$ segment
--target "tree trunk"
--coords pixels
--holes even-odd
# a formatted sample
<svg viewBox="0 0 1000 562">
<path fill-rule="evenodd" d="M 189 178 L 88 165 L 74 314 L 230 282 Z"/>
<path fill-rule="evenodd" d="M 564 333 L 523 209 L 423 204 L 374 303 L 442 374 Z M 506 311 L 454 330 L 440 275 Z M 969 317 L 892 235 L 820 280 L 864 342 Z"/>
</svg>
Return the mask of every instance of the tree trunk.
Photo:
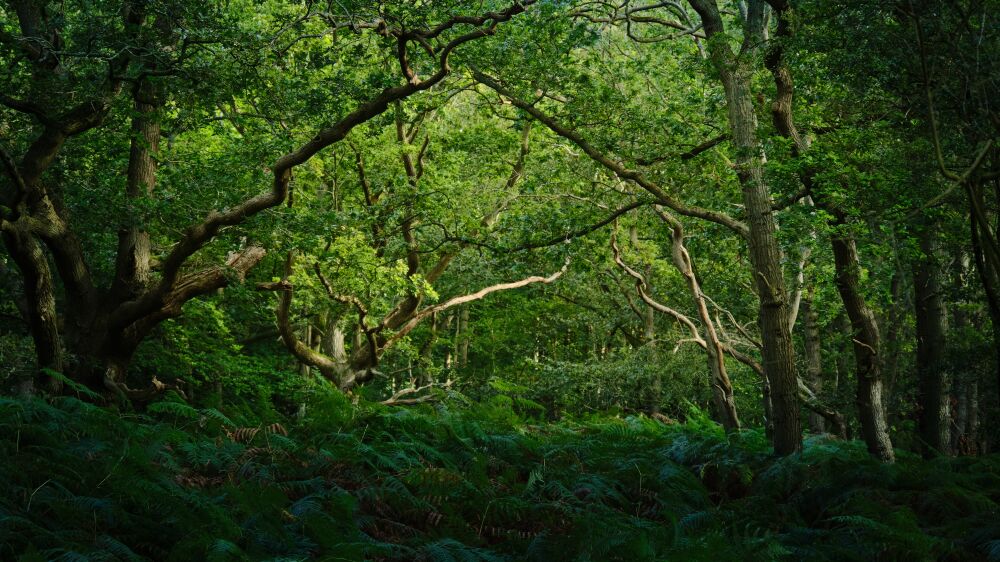
<svg viewBox="0 0 1000 562">
<path fill-rule="evenodd" d="M 762 2 L 752 2 L 744 32 L 744 47 L 739 54 L 734 53 L 727 41 L 720 13 L 715 2 L 708 0 L 690 0 L 692 7 L 698 12 L 709 40 L 709 57 L 724 87 L 729 123 L 736 160 L 736 169 L 749 228 L 748 240 L 754 279 L 760 301 L 760 320 L 763 364 L 770 387 L 774 429 L 773 444 L 776 455 L 788 455 L 800 451 L 802 446 L 797 377 L 793 344 L 788 324 L 788 303 L 781 262 L 781 253 L 776 236 L 777 228 L 773 210 L 770 188 L 764 176 L 765 154 L 757 129 L 758 122 L 753 103 L 751 60 L 756 58 L 742 50 L 754 51 L 760 43 L 764 9 Z"/>
<path fill-rule="evenodd" d="M 1000 407 L 1000 282 L 995 271 L 986 260 L 981 237 L 982 233 L 973 213 L 970 213 L 970 228 L 973 253 L 980 281 L 984 289 L 991 321 L 994 355 L 994 375 L 996 382 L 997 393 L 995 397 Z M 993 443 L 996 444 L 996 436 L 993 434 Z M 979 394 L 981 399 L 985 391 Z"/>
<path fill-rule="evenodd" d="M 302 340 L 305 346 L 312 349 L 312 328 L 311 324 L 307 324 L 303 329 Z M 299 367 L 299 375 L 303 377 L 308 377 L 310 373 L 311 365 L 305 362 L 300 362 Z"/>
<path fill-rule="evenodd" d="M 467 305 L 462 307 L 459 315 L 458 332 L 458 345 L 457 354 L 458 367 L 463 368 L 467 367 L 468 363 L 468 355 L 471 336 L 469 325 L 469 306 Z"/>
<path fill-rule="evenodd" d="M 879 333 L 874 314 L 865 301 L 860 286 L 860 263 L 854 238 L 843 230 L 847 227 L 846 217 L 829 208 L 836 218 L 834 223 L 835 231 L 831 235 L 835 266 L 835 280 L 851 325 L 853 346 L 856 364 L 857 389 L 856 398 L 862 436 L 870 453 L 884 462 L 894 462 L 894 453 L 889 435 L 883 402 L 883 385 L 879 353 L 880 345 Z"/>
<path fill-rule="evenodd" d="M 119 231 L 115 276 L 110 293 L 119 301 L 129 300 L 146 288 L 150 278 L 150 239 L 144 223 L 143 210 L 135 204 L 152 195 L 155 187 L 157 168 L 157 155 L 160 137 L 160 125 L 156 114 L 157 106 L 154 100 L 154 93 L 147 80 L 135 95 L 130 154 L 126 179 L 126 197 L 130 207 L 128 220 L 131 222 Z"/>
<path fill-rule="evenodd" d="M 775 452 L 780 455 L 793 454 L 801 449 L 801 431 L 793 344 L 789 328 L 785 285 L 781 264 L 781 254 L 776 237 L 776 227 L 769 188 L 764 178 L 764 161 L 763 148 L 757 136 L 757 120 L 753 106 L 749 72 L 741 71 L 731 72 L 728 61 L 717 65 L 725 86 L 730 125 L 737 156 L 736 163 L 750 229 L 749 246 L 754 276 L 760 301 L 760 321 L 763 364 L 770 388 L 774 430 L 773 439 Z"/>
<path fill-rule="evenodd" d="M 643 311 L 643 346 L 649 348 L 652 363 L 659 363 L 656 359 L 657 353 L 655 322 L 655 310 L 647 304 Z M 647 397 L 647 411 L 652 417 L 660 413 L 660 404 L 662 387 L 662 383 L 658 369 L 654 369 L 655 371 L 648 390 Z"/>
<path fill-rule="evenodd" d="M 822 395 L 823 388 L 822 357 L 821 343 L 818 322 L 818 315 L 813 304 L 813 289 L 811 286 L 806 297 L 801 304 L 804 315 L 804 339 L 807 364 L 807 377 L 806 382 L 813 393 L 818 396 Z M 810 423 L 810 431 L 816 434 L 822 433 L 826 430 L 823 417 L 816 412 L 812 412 L 809 419 Z"/>
<path fill-rule="evenodd" d="M 969 412 L 969 382 L 962 377 L 955 377 L 949 397 L 954 404 L 954 408 L 943 427 L 942 441 L 948 444 L 948 453 L 955 455 L 968 454 L 968 445 L 966 432 Z"/>
<path fill-rule="evenodd" d="M 976 455 L 980 453 L 979 422 L 979 384 L 974 381 L 969 384 L 967 389 L 968 411 L 964 432 L 966 440 L 965 454 Z"/>
<path fill-rule="evenodd" d="M 886 320 L 887 326 L 884 346 L 885 350 L 885 375 L 887 382 L 887 394 L 892 396 L 897 382 L 899 370 L 899 360 L 901 352 L 900 330 L 906 314 L 904 306 L 904 273 L 898 266 L 893 274 L 890 284 L 890 305 Z"/>
<path fill-rule="evenodd" d="M 672 259 L 676 269 L 681 273 L 687 284 L 697 310 L 699 318 L 705 329 L 705 349 L 712 378 L 712 386 L 716 409 L 723 426 L 728 431 L 736 431 L 740 429 L 740 423 L 736 408 L 732 385 L 726 367 L 724 349 L 719 339 L 714 320 L 709 312 L 705 297 L 694 269 L 694 264 L 684 242 L 684 233 L 682 223 L 675 217 L 660 207 L 656 209 L 660 217 L 671 226 Z"/>
<path fill-rule="evenodd" d="M 846 313 L 842 310 L 837 316 L 835 322 L 835 327 L 839 335 L 835 363 L 836 370 L 831 381 L 831 392 L 839 395 L 841 390 L 840 383 L 842 379 L 846 380 L 846 377 L 850 371 L 849 362 L 849 357 L 852 353 L 853 347 L 853 333 L 850 321 Z"/>
<path fill-rule="evenodd" d="M 34 394 L 37 389 L 36 382 L 45 381 L 48 390 L 57 392 L 61 386 L 58 382 L 42 373 L 46 369 L 62 372 L 64 359 L 63 347 L 58 328 L 56 302 L 51 271 L 42 247 L 38 240 L 28 232 L 19 229 L 3 232 L 3 239 L 8 251 L 21 273 L 24 290 L 28 327 L 32 336 L 39 374 L 35 377 L 26 378 L 16 384 L 18 393 L 25 395 Z"/>
<path fill-rule="evenodd" d="M 933 233 L 928 230 L 922 233 L 920 243 L 923 254 L 914 266 L 914 285 L 917 351 L 918 392 L 917 396 L 919 416 L 918 429 L 924 458 L 944 453 L 946 449 L 942 424 L 944 420 L 942 405 L 945 395 L 944 349 L 945 343 L 945 310 L 941 292 L 941 273 L 936 254 L 936 246 Z"/>
<path fill-rule="evenodd" d="M 650 356 L 650 361 L 658 366 L 658 347 L 656 341 L 656 311 L 652 305 L 646 302 L 646 306 L 642 310 L 642 317 L 643 333 L 640 345 L 648 349 Z M 660 414 L 660 404 L 662 396 L 662 381 L 659 369 L 655 367 L 652 379 L 646 393 L 647 413 L 652 416 Z M 648 263 L 644 274 L 641 280 L 642 285 L 640 289 L 648 295 L 652 293 L 652 288 L 649 282 L 651 271 L 651 267 Z M 632 226 L 629 230 L 630 243 L 634 249 L 639 246 L 638 227 Z"/>
</svg>

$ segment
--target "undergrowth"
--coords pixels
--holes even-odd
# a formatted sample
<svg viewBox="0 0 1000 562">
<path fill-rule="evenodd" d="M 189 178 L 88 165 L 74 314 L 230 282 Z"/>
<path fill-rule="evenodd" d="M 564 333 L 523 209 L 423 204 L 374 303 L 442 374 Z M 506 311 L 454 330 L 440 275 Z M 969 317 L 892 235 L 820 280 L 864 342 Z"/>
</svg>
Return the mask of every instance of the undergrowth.
<svg viewBox="0 0 1000 562">
<path fill-rule="evenodd" d="M 194 408 L 176 399 L 155 403 L 142 414 L 122 414 L 68 396 L 49 400 L 0 398 L 0 560 L 425 560 L 430 561 L 587 560 L 1000 560 L 1000 457 L 922 460 L 903 453 L 895 466 L 871 461 L 860 444 L 813 437 L 799 456 L 772 459 L 764 436 L 752 430 L 727 438 L 715 424 L 693 415 L 686 424 L 668 425 L 640 417 L 597 417 L 552 423 L 521 419 L 502 403 L 437 405 L 406 409 L 351 404 L 336 393 L 315 397 L 301 420 L 259 426 L 233 420 L 219 410 Z"/>
</svg>

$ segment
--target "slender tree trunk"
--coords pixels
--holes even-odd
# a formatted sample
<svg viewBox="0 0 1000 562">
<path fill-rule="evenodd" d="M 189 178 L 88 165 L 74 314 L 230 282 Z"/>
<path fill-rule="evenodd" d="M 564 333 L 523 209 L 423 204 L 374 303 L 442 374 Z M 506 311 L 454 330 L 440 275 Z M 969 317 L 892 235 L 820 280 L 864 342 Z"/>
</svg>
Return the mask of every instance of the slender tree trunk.
<svg viewBox="0 0 1000 562">
<path fill-rule="evenodd" d="M 846 312 L 841 311 L 836 318 L 835 325 L 839 335 L 839 341 L 835 364 L 836 368 L 834 375 L 831 381 L 831 392 L 838 394 L 840 393 L 840 384 L 842 379 L 846 380 L 846 377 L 850 371 L 849 360 L 853 348 L 851 324 Z"/>
<path fill-rule="evenodd" d="M 974 215 L 970 212 L 970 227 L 972 246 L 977 271 L 986 296 L 992 331 L 994 358 L 994 376 L 996 380 L 997 393 L 994 397 L 997 401 L 997 409 L 1000 410 L 1000 282 L 995 271 L 986 260 L 982 242 L 982 233 Z M 994 434 L 992 443 L 996 444 L 996 438 Z M 980 401 L 982 399 L 983 391 L 980 395 Z"/>
<path fill-rule="evenodd" d="M 649 303 L 645 303 L 646 306 L 642 309 L 642 320 L 643 330 L 641 346 L 647 348 L 650 355 L 650 361 L 658 366 L 658 347 L 656 341 L 656 311 Z M 657 367 L 654 371 L 653 377 L 648 388 L 645 389 L 647 413 L 652 416 L 660 414 L 660 406 L 662 387 L 662 381 L 660 373 Z M 649 281 L 651 274 L 651 267 L 647 265 L 644 276 L 641 281 L 642 285 L 641 290 L 649 295 L 653 292 Z M 638 229 L 633 225 L 629 230 L 630 243 L 634 249 L 639 246 Z"/>
<path fill-rule="evenodd" d="M 904 272 L 897 267 L 893 274 L 890 284 L 890 295 L 891 301 L 887 318 L 886 336 L 884 345 L 886 358 L 885 363 L 885 375 L 887 382 L 887 394 L 893 395 L 899 373 L 899 360 L 901 352 L 900 331 L 905 316 L 904 301 Z"/>
<path fill-rule="evenodd" d="M 967 446 L 967 454 L 972 455 L 980 454 L 979 420 L 979 386 L 977 382 L 973 381 L 968 386 L 968 413 L 965 428 L 965 434 Z"/>
<path fill-rule="evenodd" d="M 920 243 L 923 254 L 914 267 L 914 288 L 917 344 L 918 404 L 919 417 L 918 428 L 924 457 L 929 457 L 946 452 L 946 443 L 943 438 L 946 427 L 941 426 L 944 419 L 942 403 L 946 398 L 944 364 L 945 330 L 945 310 L 941 292 L 941 273 L 936 254 L 936 245 L 931 231 L 924 231 Z"/>
<path fill-rule="evenodd" d="M 740 423 L 736 408 L 732 385 L 726 367 L 724 349 L 719 339 L 714 320 L 709 312 L 705 297 L 694 269 L 694 264 L 684 242 L 684 233 L 682 224 L 678 219 L 661 208 L 657 208 L 657 213 L 672 227 L 672 259 L 675 267 L 685 279 L 697 310 L 699 318 L 705 329 L 705 349 L 712 378 L 712 389 L 718 416 L 727 432 L 740 430 Z"/>
<path fill-rule="evenodd" d="M 470 315 L 469 306 L 462 306 L 459 316 L 457 359 L 459 367 L 464 368 L 468 366 L 468 357 L 471 335 L 469 325 L 469 317 Z"/>
<path fill-rule="evenodd" d="M 952 423 L 944 427 L 946 438 L 950 439 L 950 453 L 954 455 L 976 455 L 977 444 L 976 425 L 978 425 L 978 374 L 973 371 L 960 371 L 953 373 L 949 395 L 954 396 L 955 410 L 952 414 Z M 953 333 L 958 334 L 960 338 L 970 328 L 970 318 L 966 310 L 960 306 L 954 306 L 951 311 Z M 962 280 L 968 268 L 968 259 L 960 259 L 955 277 L 957 289 L 961 289 L 963 284 Z"/>
<path fill-rule="evenodd" d="M 431 373 L 433 365 L 433 352 L 438 339 L 439 325 L 439 313 L 433 313 L 430 318 L 429 335 L 427 339 L 421 347 L 418 354 L 419 358 L 420 374 L 419 381 L 417 381 L 418 386 L 425 386 L 434 382 Z"/>
<path fill-rule="evenodd" d="M 657 352 L 655 322 L 655 310 L 647 304 L 643 310 L 643 346 L 648 348 L 652 362 L 657 363 L 656 358 Z M 658 369 L 656 369 L 649 386 L 646 390 L 647 400 L 647 413 L 652 416 L 660 413 L 661 385 L 660 375 Z M 648 285 L 645 290 L 649 291 Z"/>
<path fill-rule="evenodd" d="M 884 462 L 893 462 L 895 457 L 889 434 L 883 401 L 883 386 L 879 353 L 880 337 L 874 314 L 865 301 L 860 286 L 860 263 L 855 242 L 852 236 L 842 230 L 847 226 L 846 219 L 842 214 L 838 216 L 834 210 L 836 221 L 834 225 L 837 230 L 831 236 L 835 267 L 835 280 L 851 325 L 853 346 L 856 363 L 857 390 L 856 397 L 862 436 L 870 453 Z"/>
<path fill-rule="evenodd" d="M 752 88 L 752 54 L 760 43 L 764 9 L 762 2 L 750 2 L 750 12 L 744 33 L 744 49 L 738 54 L 733 52 L 727 41 L 718 6 L 712 0 L 690 0 L 692 7 L 698 12 L 709 40 L 709 57 L 722 82 L 727 104 L 728 118 L 736 160 L 736 169 L 749 228 L 748 240 L 754 279 L 760 301 L 760 320 L 763 364 L 770 387 L 774 429 L 773 442 L 775 454 L 788 455 L 802 450 L 802 438 L 794 348 L 788 324 L 788 303 L 781 262 L 782 257 L 776 235 L 777 227 L 773 210 L 770 188 L 764 176 L 765 154 L 759 135 Z"/>
<path fill-rule="evenodd" d="M 823 390 L 822 354 L 820 334 L 818 322 L 818 315 L 813 304 L 813 287 L 810 287 L 806 298 L 801 302 L 805 320 L 804 327 L 804 339 L 807 364 L 807 384 L 814 394 L 821 397 Z M 810 430 L 817 434 L 825 432 L 825 420 L 817 412 L 812 412 L 809 419 L 810 423 Z"/>
<path fill-rule="evenodd" d="M 969 382 L 962 377 L 956 377 L 953 383 L 950 394 L 953 398 L 954 408 L 943 428 L 942 440 L 948 444 L 949 453 L 955 455 L 968 454 L 967 428 L 969 411 Z"/>
</svg>

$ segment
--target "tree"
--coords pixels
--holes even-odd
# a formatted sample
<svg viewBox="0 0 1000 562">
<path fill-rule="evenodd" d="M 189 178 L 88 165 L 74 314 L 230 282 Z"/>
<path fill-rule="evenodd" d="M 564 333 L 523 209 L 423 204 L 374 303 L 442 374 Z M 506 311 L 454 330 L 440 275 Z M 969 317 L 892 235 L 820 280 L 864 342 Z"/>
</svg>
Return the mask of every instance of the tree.
<svg viewBox="0 0 1000 562">
<path fill-rule="evenodd" d="M 353 128 L 386 112 L 394 103 L 439 84 L 450 72 L 449 58 L 459 46 L 486 36 L 534 2 L 524 0 L 481 15 L 451 15 L 425 27 L 405 28 L 402 22 L 413 13 L 359 20 L 356 13 L 331 14 L 307 3 L 304 14 L 271 32 L 272 45 L 287 31 L 308 20 L 322 20 L 321 38 L 340 29 L 384 38 L 379 48 L 398 66 L 399 75 L 375 93 L 361 96 L 354 107 L 275 160 L 271 166 L 272 188 L 233 202 L 186 226 L 157 265 L 157 279 L 149 276 L 151 257 L 145 249 L 147 235 L 140 226 L 123 231 L 114 261 L 118 270 L 107 287 L 95 280 L 90 260 L 57 188 L 46 176 L 66 142 L 104 124 L 126 82 L 132 83 L 137 112 L 133 120 L 135 135 L 125 192 L 133 201 L 154 185 L 157 126 L 152 115 L 157 100 L 152 78 L 181 73 L 202 44 L 238 47 L 222 35 L 182 39 L 176 50 L 171 39 L 159 43 L 151 39 L 187 35 L 185 16 L 198 17 L 198 6 L 180 4 L 154 12 L 146 4 L 130 2 L 118 13 L 110 3 L 95 7 L 62 6 L 57 17 L 50 17 L 48 5 L 13 1 L 2 15 L 14 14 L 21 33 L 5 32 L 0 38 L 13 66 L 14 83 L 22 87 L 13 95 L 3 94 L 0 104 L 33 120 L 33 136 L 17 157 L 2 152 L 5 171 L 3 232 L 5 247 L 20 272 L 31 330 L 40 369 L 62 372 L 89 386 L 103 386 L 122 397 L 140 397 L 160 388 L 133 391 L 124 384 L 128 366 L 137 346 L 161 321 L 180 315 L 183 303 L 242 279 L 265 255 L 264 247 L 251 245 L 234 252 L 221 264 L 189 270 L 190 261 L 223 231 L 283 202 L 288 195 L 294 170 L 322 150 L 344 139 Z M 70 103 L 69 89 L 96 83 L 81 102 Z M 57 287 L 49 265 L 49 256 L 55 265 L 65 298 L 57 299 Z M 84 64 L 74 65 L 74 48 L 90 48 Z M 314 37 L 307 33 L 276 54 L 279 64 L 298 40 Z M 71 86 L 40 94 L 54 84 L 66 83 L 67 71 Z M 124 43 L 105 43 L 116 35 L 124 38 Z M 420 48 L 421 57 L 410 55 L 414 44 Z M 434 17 L 430 8 L 416 17 Z M 98 26 L 95 22 L 111 22 L 112 29 Z"/>
</svg>

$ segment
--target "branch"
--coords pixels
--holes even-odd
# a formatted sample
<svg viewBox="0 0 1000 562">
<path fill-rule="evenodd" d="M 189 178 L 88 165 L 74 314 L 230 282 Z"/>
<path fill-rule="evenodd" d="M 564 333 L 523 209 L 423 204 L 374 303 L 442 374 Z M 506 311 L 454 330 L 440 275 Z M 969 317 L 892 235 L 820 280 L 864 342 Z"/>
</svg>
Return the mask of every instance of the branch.
<svg viewBox="0 0 1000 562">
<path fill-rule="evenodd" d="M 413 405 L 436 400 L 440 397 L 435 394 L 426 394 L 416 397 L 406 398 L 410 396 L 416 395 L 426 390 L 437 387 L 446 389 L 451 387 L 451 381 L 444 383 L 432 383 L 418 387 L 413 387 L 402 389 L 396 392 L 389 398 L 380 402 L 381 405 L 392 406 Z"/>
<path fill-rule="evenodd" d="M 958 184 L 964 184 L 982 164 L 993 143 L 992 139 L 988 140 L 970 166 L 963 172 L 959 174 L 949 169 L 945 163 L 942 150 L 938 125 L 934 109 L 933 98 L 930 86 L 930 78 L 928 69 L 925 45 L 923 33 L 917 13 L 910 2 L 910 11 L 913 15 L 925 95 L 928 106 L 928 112 L 936 158 L 942 175 Z M 927 203 L 922 209 L 931 206 L 948 195 L 955 188 L 953 186 Z"/>
<path fill-rule="evenodd" d="M 843 415 L 821 401 L 799 376 L 797 381 L 799 396 L 805 406 L 822 417 L 830 423 L 833 434 L 843 439 L 846 439 L 847 433 L 846 424 Z"/>
<path fill-rule="evenodd" d="M 547 241 L 531 242 L 509 249 L 510 252 L 516 252 L 552 246 L 561 243 L 567 242 L 572 239 L 587 235 L 613 222 L 621 216 L 639 207 L 655 203 L 657 201 L 643 200 L 639 200 L 617 210 L 607 217 L 599 222 L 559 237 L 553 238 Z"/>
<path fill-rule="evenodd" d="M 508 98 L 513 105 L 528 113 L 558 135 L 574 143 L 592 159 L 620 177 L 632 181 L 656 197 L 659 202 L 682 215 L 699 218 L 725 226 L 744 238 L 748 236 L 749 230 L 746 224 L 724 213 L 707 209 L 685 205 L 667 193 L 662 187 L 650 180 L 640 172 L 626 168 L 619 162 L 615 161 L 592 145 L 578 133 L 561 125 L 557 121 L 534 106 L 518 98 L 493 78 L 477 70 L 473 70 L 473 75 L 476 80 L 492 89 L 502 96 Z"/>
<path fill-rule="evenodd" d="M 160 284 L 135 301 L 123 304 L 113 314 L 110 323 L 112 327 L 124 326 L 157 309 L 176 281 L 183 264 L 193 255 L 213 239 L 222 228 L 239 224 L 262 211 L 279 205 L 287 195 L 294 168 L 304 163 L 324 148 L 342 140 L 357 126 L 385 112 L 392 103 L 429 88 L 440 82 L 450 73 L 449 58 L 452 52 L 462 44 L 493 33 L 497 25 L 524 11 L 534 0 L 520 0 L 500 13 L 492 13 L 476 18 L 464 18 L 460 23 L 481 24 L 490 20 L 490 25 L 456 37 L 443 48 L 439 57 L 437 71 L 425 81 L 412 80 L 402 85 L 387 88 L 372 100 L 363 103 L 335 124 L 321 130 L 310 140 L 295 150 L 279 158 L 272 167 L 274 178 L 271 189 L 248 199 L 222 212 L 213 211 L 201 222 L 188 227 L 182 237 L 163 261 L 162 278 Z"/>
<path fill-rule="evenodd" d="M 613 254 L 613 258 L 616 264 L 636 280 L 636 285 L 639 295 L 645 303 L 656 311 L 670 315 L 689 329 L 692 335 L 691 341 L 693 341 L 703 348 L 707 348 L 707 344 L 702 337 L 696 324 L 687 316 L 678 311 L 656 301 L 646 293 L 645 289 L 647 282 L 643 275 L 626 264 L 622 258 L 620 250 L 617 245 L 616 237 L 614 231 L 611 232 L 610 243 Z"/>
<path fill-rule="evenodd" d="M 754 337 L 738 322 L 730 311 L 722 307 L 707 295 L 705 295 L 706 300 L 718 311 L 724 313 L 743 338 L 745 338 L 748 343 L 759 349 L 762 349 L 762 344 L 759 339 Z"/>
<path fill-rule="evenodd" d="M 3 93 L 0 93 L 0 104 L 16 111 L 34 116 L 44 125 L 54 125 L 53 120 L 47 115 L 42 107 L 34 103 L 14 98 Z"/>
<path fill-rule="evenodd" d="M 499 216 L 519 194 L 515 189 L 517 185 L 524 176 L 524 170 L 527 157 L 530 151 L 531 120 L 524 124 L 522 132 L 518 155 L 503 188 L 503 192 L 508 193 L 508 197 L 503 200 L 489 213 L 482 218 L 480 222 L 481 226 L 488 229 L 492 228 Z"/>
<path fill-rule="evenodd" d="M 387 348 L 406 335 L 416 327 L 422 320 L 431 315 L 464 304 L 482 299 L 492 293 L 520 288 L 534 283 L 549 284 L 555 281 L 567 271 L 570 260 L 568 258 L 561 269 L 548 277 L 536 276 L 527 277 L 518 281 L 489 286 L 473 293 L 452 298 L 443 303 L 426 308 L 415 314 L 397 330 L 395 334 L 388 338 L 383 348 Z"/>
<path fill-rule="evenodd" d="M 289 319 L 289 312 L 291 305 L 293 293 L 293 285 L 287 280 L 293 271 L 294 259 L 293 253 L 289 253 L 286 259 L 284 276 L 279 282 L 269 283 L 258 283 L 257 290 L 274 291 L 278 293 L 278 303 L 275 310 L 277 327 L 283 343 L 296 359 L 305 364 L 317 368 L 324 377 L 340 385 L 341 374 L 345 371 L 346 364 L 334 360 L 321 353 L 317 352 L 299 340 L 295 334 Z"/>
<path fill-rule="evenodd" d="M 137 345 L 145 335 L 163 320 L 179 316 L 185 303 L 196 297 L 207 294 L 227 286 L 233 281 L 242 283 L 247 275 L 266 255 L 266 250 L 258 246 L 252 246 L 230 256 L 224 265 L 213 266 L 184 275 L 175 284 L 171 291 L 164 296 L 162 305 L 156 310 L 133 323 L 123 333 L 126 340 Z"/>
<path fill-rule="evenodd" d="M 515 0 L 512 5 L 502 12 L 489 12 L 477 17 L 465 16 L 456 16 L 438 25 L 432 29 L 426 31 L 414 30 L 408 31 L 405 35 L 408 37 L 424 39 L 425 41 L 433 39 L 452 28 L 458 25 L 466 25 L 479 26 L 491 21 L 493 26 L 500 22 L 509 20 L 512 16 L 522 12 L 529 6 L 536 3 L 538 0 Z"/>
<path fill-rule="evenodd" d="M 28 188 L 18 169 L 16 164 L 10 154 L 0 147 L 0 159 L 3 165 L 5 173 L 9 176 L 11 180 L 17 188 L 19 194 L 27 194 Z"/>
<path fill-rule="evenodd" d="M 724 133 L 695 146 L 691 149 L 683 153 L 664 155 L 649 159 L 640 159 L 635 162 L 642 166 L 647 166 L 673 158 L 678 158 L 681 160 L 690 160 L 703 153 L 730 139 L 729 133 Z"/>
<path fill-rule="evenodd" d="M 783 210 L 798 202 L 810 194 L 810 189 L 806 187 L 793 194 L 776 202 L 772 206 L 772 211 L 778 211 Z"/>
</svg>

